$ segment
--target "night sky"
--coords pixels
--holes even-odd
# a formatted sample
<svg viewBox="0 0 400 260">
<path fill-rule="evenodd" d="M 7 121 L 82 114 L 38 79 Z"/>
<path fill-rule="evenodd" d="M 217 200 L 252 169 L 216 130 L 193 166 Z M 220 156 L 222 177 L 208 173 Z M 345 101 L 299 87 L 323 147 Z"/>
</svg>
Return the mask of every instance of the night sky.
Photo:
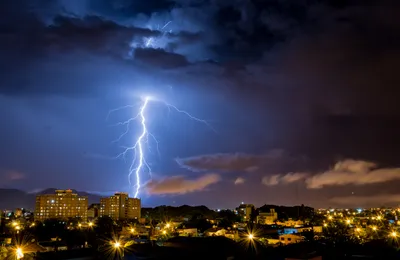
<svg viewBox="0 0 400 260">
<path fill-rule="evenodd" d="M 379 206 L 399 203 L 400 165 L 400 1 L 339 0 L 176 0 L 11 0 L 0 2 L 0 188 L 15 188 L 30 192 L 48 188 L 71 188 L 82 191 L 104 194 L 120 191 L 134 192 L 127 180 L 133 153 L 127 153 L 125 158 L 115 158 L 127 147 L 133 145 L 141 130 L 140 121 L 132 121 L 127 135 L 116 141 L 127 127 L 122 123 L 137 114 L 145 96 L 149 95 L 159 100 L 150 102 L 146 111 L 147 127 L 159 144 L 150 136 L 145 151 L 146 159 L 152 170 L 152 176 L 144 171 L 140 196 L 146 206 L 160 205 L 202 204 L 215 208 L 235 207 L 242 202 L 256 204 L 305 204 L 318 207 L 339 206 L 348 207 Z M 162 103 L 166 102 L 210 124 L 198 122 Z M 108 114 L 110 110 L 126 105 L 132 106 Z"/>
</svg>

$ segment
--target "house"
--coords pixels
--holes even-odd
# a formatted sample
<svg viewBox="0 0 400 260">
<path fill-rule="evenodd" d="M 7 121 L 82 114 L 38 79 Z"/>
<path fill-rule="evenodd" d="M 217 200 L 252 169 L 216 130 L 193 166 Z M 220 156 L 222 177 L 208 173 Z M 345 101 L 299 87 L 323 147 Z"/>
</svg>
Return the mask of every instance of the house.
<svg viewBox="0 0 400 260">
<path fill-rule="evenodd" d="M 227 231 L 226 229 L 222 228 L 209 228 L 211 229 L 207 229 L 204 233 L 205 236 L 225 236 L 225 235 Z"/>
<path fill-rule="evenodd" d="M 287 245 L 288 244 L 298 243 L 304 241 L 304 237 L 297 234 L 284 234 L 279 236 L 280 243 Z"/>
<path fill-rule="evenodd" d="M 235 240 L 239 238 L 238 233 L 236 230 L 233 230 L 221 228 L 218 228 L 214 227 L 216 228 L 211 228 L 206 230 L 204 233 L 204 235 L 209 237 L 212 236 L 223 236 L 230 239 Z"/>
<path fill-rule="evenodd" d="M 312 231 L 316 233 L 322 233 L 323 231 L 323 230 L 322 226 L 311 226 L 307 227 L 298 227 L 288 228 L 284 228 L 282 234 L 295 234 L 299 233 L 308 232 Z"/>
<path fill-rule="evenodd" d="M 278 221 L 277 224 L 281 226 L 290 227 L 300 227 L 304 226 L 305 223 L 301 220 L 295 220 L 289 219 L 289 220 L 282 222 Z"/>
<path fill-rule="evenodd" d="M 257 217 L 257 223 L 260 224 L 269 225 L 274 224 L 277 219 L 278 219 L 278 215 L 276 211 L 275 213 L 275 209 L 270 209 L 270 212 L 260 212 L 258 216 Z"/>
<path fill-rule="evenodd" d="M 190 237 L 196 237 L 198 236 L 198 232 L 196 228 L 183 228 L 175 230 L 178 232 L 179 236 Z"/>
</svg>

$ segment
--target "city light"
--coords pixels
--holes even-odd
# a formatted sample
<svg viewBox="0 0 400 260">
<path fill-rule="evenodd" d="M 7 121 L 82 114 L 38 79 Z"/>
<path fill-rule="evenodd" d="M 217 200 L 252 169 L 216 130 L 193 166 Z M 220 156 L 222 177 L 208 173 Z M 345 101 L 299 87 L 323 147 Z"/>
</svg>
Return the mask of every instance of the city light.
<svg viewBox="0 0 400 260">
<path fill-rule="evenodd" d="M 348 224 L 352 223 L 351 222 L 351 220 L 347 219 L 346 222 Z"/>
<path fill-rule="evenodd" d="M 16 252 L 16 259 L 21 259 L 25 256 L 24 255 L 22 248 L 17 248 L 15 254 Z"/>
<path fill-rule="evenodd" d="M 166 225 L 166 228 L 170 228 L 170 224 L 168 222 Z"/>
<path fill-rule="evenodd" d="M 390 236 L 395 237 L 393 238 L 397 237 L 397 232 L 396 231 L 392 231 L 390 234 Z"/>
<path fill-rule="evenodd" d="M 250 240 L 253 240 L 254 236 L 253 234 L 249 234 L 248 237 Z"/>
<path fill-rule="evenodd" d="M 113 246 L 114 246 L 114 248 L 118 249 L 118 248 L 122 247 L 121 246 L 120 242 L 116 241 L 118 242 L 115 242 Z"/>
<path fill-rule="evenodd" d="M 376 228 L 378 227 L 374 226 L 371 228 L 375 231 L 378 229 Z"/>
<path fill-rule="evenodd" d="M 165 235 L 167 232 L 164 230 L 162 233 Z"/>
<path fill-rule="evenodd" d="M 93 223 L 91 222 L 89 222 L 89 226 L 92 227 L 93 225 Z"/>
</svg>

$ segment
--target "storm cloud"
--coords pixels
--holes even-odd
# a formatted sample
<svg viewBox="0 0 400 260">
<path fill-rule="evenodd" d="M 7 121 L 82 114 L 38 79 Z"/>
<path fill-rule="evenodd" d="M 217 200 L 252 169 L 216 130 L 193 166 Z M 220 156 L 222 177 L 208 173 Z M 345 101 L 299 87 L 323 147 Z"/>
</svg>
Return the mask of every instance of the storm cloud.
<svg viewBox="0 0 400 260">
<path fill-rule="evenodd" d="M 149 129 L 159 142 L 159 151 L 153 147 L 147 155 L 150 165 L 166 179 L 150 181 L 152 194 L 181 194 L 203 190 L 214 180 L 221 191 L 236 188 L 251 200 L 259 200 L 260 196 L 244 190 L 248 186 L 263 194 L 281 184 L 304 183 L 308 192 L 325 192 L 325 187 L 337 189 L 328 193 L 336 197 L 344 186 L 353 185 L 367 193 L 367 186 L 397 180 L 399 146 L 400 116 L 398 108 L 399 93 L 400 43 L 399 1 L 336 1 L 322 0 L 216 1 L 177 0 L 173 1 L 105 0 L 64 0 L 52 1 L 30 0 L 0 2 L 0 68 L 4 76 L 0 78 L 0 121 L 6 122 L 0 131 L 4 167 L 24 174 L 24 178 L 30 181 L 17 187 L 30 191 L 45 184 L 50 187 L 67 185 L 80 190 L 99 190 L 106 185 L 111 185 L 110 189 L 130 189 L 126 183 L 129 166 L 127 162 L 100 158 L 113 158 L 121 152 L 119 148 L 129 146 L 137 132 L 137 125 L 130 126 L 133 132 L 124 143 L 112 144 L 121 133 L 119 128 L 111 128 L 105 119 L 110 109 L 139 102 L 142 95 L 155 95 L 207 121 L 216 133 L 200 123 L 189 120 L 160 105 L 152 104 L 148 116 Z M 208 184 L 196 189 L 192 181 L 196 174 L 192 171 L 221 174 L 221 183 L 215 177 L 201 181 Z M 111 120 L 122 121 L 136 113 L 134 105 L 131 110 L 124 110 Z M 65 177 L 71 174 L 91 181 L 96 176 L 98 183 L 83 181 L 77 184 Z M 240 173 L 249 185 L 234 185 L 235 173 Z M 167 172 L 178 172 L 186 177 L 171 177 Z M 351 163 L 345 158 L 360 158 Z M 339 161 L 342 166 L 328 167 Z M 45 183 L 51 179 L 56 183 Z M 278 198 L 287 199 L 284 194 Z"/>
</svg>

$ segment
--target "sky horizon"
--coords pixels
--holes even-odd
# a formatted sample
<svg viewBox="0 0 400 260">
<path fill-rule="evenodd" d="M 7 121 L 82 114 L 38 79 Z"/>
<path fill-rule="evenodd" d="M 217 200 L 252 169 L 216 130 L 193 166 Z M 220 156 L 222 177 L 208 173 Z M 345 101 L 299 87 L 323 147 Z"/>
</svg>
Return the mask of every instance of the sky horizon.
<svg viewBox="0 0 400 260">
<path fill-rule="evenodd" d="M 4 76 L 0 78 L 0 155 L 0 188 L 9 187 L 31 191 L 54 186 L 101 193 L 122 190 L 134 195 L 137 191 L 145 204 L 206 204 L 216 208 L 239 205 L 242 201 L 253 204 L 301 204 L 319 207 L 366 207 L 370 205 L 397 205 L 400 199 L 397 186 L 400 182 L 400 116 L 399 101 L 400 35 L 400 2 L 393 0 L 372 1 L 290 0 L 247 1 L 207 0 L 53 0 L 12 0 L 0 2 L 0 67 Z M 151 97 L 142 112 L 146 97 Z M 139 166 L 139 180 L 135 172 Z M 140 157 L 140 146 L 145 157 Z"/>
</svg>

